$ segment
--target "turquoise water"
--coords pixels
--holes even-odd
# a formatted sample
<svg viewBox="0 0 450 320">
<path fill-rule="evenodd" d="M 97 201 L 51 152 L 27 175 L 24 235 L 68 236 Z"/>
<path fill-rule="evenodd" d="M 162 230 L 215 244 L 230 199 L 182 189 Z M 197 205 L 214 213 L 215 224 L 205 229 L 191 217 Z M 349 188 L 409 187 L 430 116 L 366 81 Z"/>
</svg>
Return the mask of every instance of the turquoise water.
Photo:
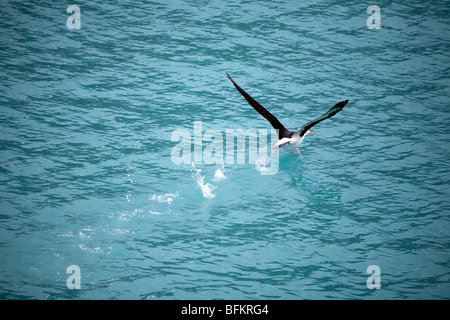
<svg viewBox="0 0 450 320">
<path fill-rule="evenodd" d="M 358 1 L 74 1 L 0 1 L 0 138 L 0 299 L 450 299 L 449 191 L 450 125 L 449 93 L 450 7 L 445 1 L 423 1 L 362 3 Z M 257 114 L 233 87 L 225 72 L 293 131 L 343 99 L 351 100 L 341 113 L 314 128 L 315 135 L 307 137 L 300 147 L 301 158 L 292 147 L 280 150 L 278 172 L 272 176 L 261 174 L 267 163 L 222 164 L 175 164 L 170 154 L 178 142 L 170 140 L 175 129 L 194 132 L 194 121 L 202 121 L 202 130 L 270 129 L 270 124 Z M 368 5 L 377 4 L 381 10 L 381 29 L 368 29 Z M 80 6 L 80 29 L 69 29 L 67 7 L 72 4 Z M 80 289 L 68 289 L 69 265 L 77 265 L 80 270 Z M 367 267 L 379 266 L 380 289 L 369 289 Z"/>
</svg>

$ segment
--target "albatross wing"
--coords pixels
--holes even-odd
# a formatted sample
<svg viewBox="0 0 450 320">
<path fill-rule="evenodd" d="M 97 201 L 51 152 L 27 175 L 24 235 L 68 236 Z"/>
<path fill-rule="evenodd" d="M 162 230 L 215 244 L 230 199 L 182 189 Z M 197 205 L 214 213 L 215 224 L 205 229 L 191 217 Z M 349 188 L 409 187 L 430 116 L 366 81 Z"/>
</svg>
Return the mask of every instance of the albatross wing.
<svg viewBox="0 0 450 320">
<path fill-rule="evenodd" d="M 345 100 L 338 103 L 321 116 L 307 123 L 297 130 L 295 134 L 297 134 L 301 137 L 305 134 L 314 126 L 320 122 L 329 118 L 335 115 L 345 107 L 349 100 Z"/>
<path fill-rule="evenodd" d="M 266 119 L 270 122 L 274 129 L 278 130 L 278 133 L 279 139 L 282 139 L 285 135 L 289 133 L 289 130 L 288 130 L 281 124 L 277 118 L 268 111 L 254 99 L 246 92 L 232 79 L 228 73 L 226 73 L 228 77 L 236 88 L 252 107 Z"/>
</svg>

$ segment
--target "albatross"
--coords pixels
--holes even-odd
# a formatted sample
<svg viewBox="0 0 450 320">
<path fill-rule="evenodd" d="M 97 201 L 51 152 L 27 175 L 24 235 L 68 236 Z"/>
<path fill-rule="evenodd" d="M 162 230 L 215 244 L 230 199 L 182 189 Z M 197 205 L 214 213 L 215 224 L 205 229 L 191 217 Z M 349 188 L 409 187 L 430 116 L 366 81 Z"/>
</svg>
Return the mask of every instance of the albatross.
<svg viewBox="0 0 450 320">
<path fill-rule="evenodd" d="M 294 147 L 300 156 L 301 154 L 298 147 L 301 143 L 307 134 L 314 135 L 314 134 L 310 129 L 314 126 L 322 121 L 332 117 L 344 108 L 348 102 L 348 100 L 342 101 L 335 105 L 324 114 L 305 124 L 296 131 L 291 131 L 286 129 L 275 116 L 268 111 L 245 91 L 232 79 L 228 73 L 226 73 L 228 77 L 236 88 L 252 107 L 267 120 L 268 120 L 275 130 L 277 130 L 279 140 L 272 148 L 277 152 L 279 148 L 286 145 Z"/>
</svg>

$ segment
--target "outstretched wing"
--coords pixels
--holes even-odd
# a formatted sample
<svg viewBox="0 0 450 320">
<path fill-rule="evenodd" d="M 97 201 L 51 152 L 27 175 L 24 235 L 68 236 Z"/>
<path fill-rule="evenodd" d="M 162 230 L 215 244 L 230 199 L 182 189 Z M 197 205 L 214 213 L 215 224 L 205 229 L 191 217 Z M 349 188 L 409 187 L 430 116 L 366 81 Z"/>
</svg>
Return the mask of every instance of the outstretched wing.
<svg viewBox="0 0 450 320">
<path fill-rule="evenodd" d="M 349 100 L 345 100 L 338 103 L 321 116 L 307 123 L 297 130 L 295 134 L 298 134 L 300 137 L 304 135 L 309 130 L 314 126 L 320 122 L 329 118 L 335 115 L 345 107 Z"/>
<path fill-rule="evenodd" d="M 279 122 L 279 120 L 255 100 L 246 92 L 226 73 L 228 77 L 236 88 L 252 107 L 266 119 L 270 122 L 274 129 L 278 130 L 279 139 L 283 138 L 284 137 L 284 133 L 289 131 Z"/>
</svg>

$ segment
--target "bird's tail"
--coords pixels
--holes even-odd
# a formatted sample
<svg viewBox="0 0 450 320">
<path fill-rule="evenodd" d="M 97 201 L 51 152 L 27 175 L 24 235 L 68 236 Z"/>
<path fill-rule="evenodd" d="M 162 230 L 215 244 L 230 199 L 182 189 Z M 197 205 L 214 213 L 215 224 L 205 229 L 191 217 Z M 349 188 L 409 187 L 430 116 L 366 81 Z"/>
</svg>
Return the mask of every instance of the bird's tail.
<svg viewBox="0 0 450 320">
<path fill-rule="evenodd" d="M 272 149 L 277 149 L 286 144 L 290 142 L 290 139 L 288 138 L 283 138 L 279 140 L 276 144 L 272 146 Z"/>
</svg>

